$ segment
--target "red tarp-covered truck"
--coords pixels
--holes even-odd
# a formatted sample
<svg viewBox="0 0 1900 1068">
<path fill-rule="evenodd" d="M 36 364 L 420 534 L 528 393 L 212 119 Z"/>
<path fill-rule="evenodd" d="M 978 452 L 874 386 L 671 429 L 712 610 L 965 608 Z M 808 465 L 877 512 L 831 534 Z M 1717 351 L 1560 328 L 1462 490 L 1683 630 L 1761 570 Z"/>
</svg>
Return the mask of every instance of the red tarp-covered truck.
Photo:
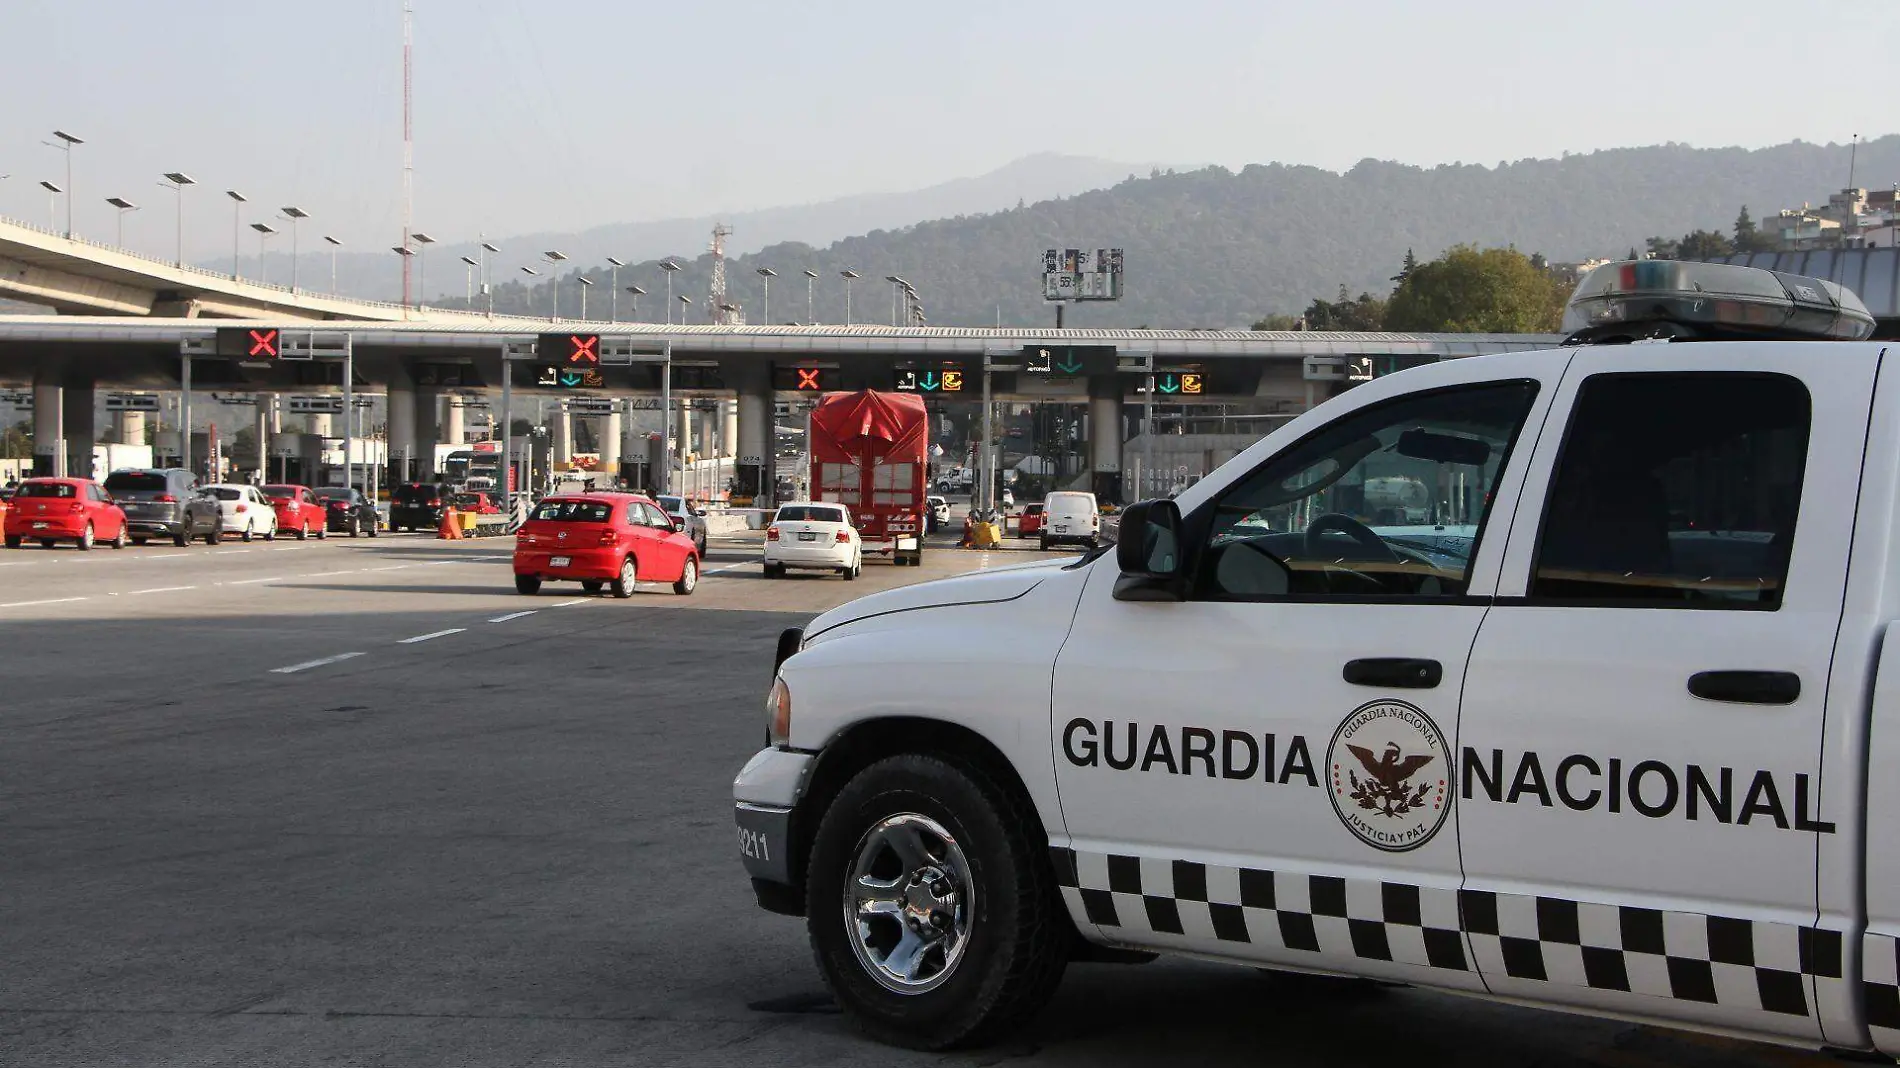
<svg viewBox="0 0 1900 1068">
<path fill-rule="evenodd" d="M 811 414 L 808 437 L 811 457 L 810 483 L 814 500 L 849 505 L 866 554 L 888 554 L 895 564 L 921 565 L 927 488 L 928 416 L 923 400 L 915 395 L 866 391 L 826 394 Z"/>
</svg>

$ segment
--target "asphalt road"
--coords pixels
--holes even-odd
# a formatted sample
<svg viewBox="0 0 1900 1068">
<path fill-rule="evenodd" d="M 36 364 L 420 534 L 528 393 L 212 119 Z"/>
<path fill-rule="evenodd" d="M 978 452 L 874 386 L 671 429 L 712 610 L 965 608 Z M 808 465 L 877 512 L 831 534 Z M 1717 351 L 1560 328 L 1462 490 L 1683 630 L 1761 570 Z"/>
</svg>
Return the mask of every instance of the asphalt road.
<svg viewBox="0 0 1900 1068">
<path fill-rule="evenodd" d="M 1745 1066 L 1831 1063 L 1782 1050 L 1399 989 L 1367 990 L 1195 962 L 1074 966 L 1055 1003 L 1028 1032 L 993 1049 L 937 1057 L 892 1050 L 859 1039 L 832 1009 L 809 957 L 801 922 L 757 911 L 733 850 L 729 779 L 759 742 L 772 645 L 780 629 L 866 591 L 1034 556 L 937 551 L 921 570 L 874 564 L 852 585 L 827 576 L 764 581 L 747 543 L 715 539 L 702 588 L 689 599 L 658 585 L 625 602 L 552 585 L 533 599 L 512 592 L 504 541 L 448 542 L 386 535 L 378 540 L 0 553 L 0 1065 L 992 1065 L 1486 1065 Z"/>
</svg>

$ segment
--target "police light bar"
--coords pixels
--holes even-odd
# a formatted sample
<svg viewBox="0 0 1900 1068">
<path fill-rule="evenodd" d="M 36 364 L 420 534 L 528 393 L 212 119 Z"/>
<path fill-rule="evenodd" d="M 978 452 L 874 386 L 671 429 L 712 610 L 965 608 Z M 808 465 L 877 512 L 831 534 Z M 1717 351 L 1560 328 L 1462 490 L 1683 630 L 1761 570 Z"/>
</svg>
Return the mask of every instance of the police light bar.
<svg viewBox="0 0 1900 1068">
<path fill-rule="evenodd" d="M 1791 339 L 1862 340 L 1874 332 L 1875 320 L 1857 294 L 1832 281 L 1736 265 L 1660 260 L 1614 262 L 1597 267 L 1584 277 L 1567 307 L 1562 324 L 1566 344 L 1617 343 L 1648 339 L 1696 340 Z"/>
</svg>

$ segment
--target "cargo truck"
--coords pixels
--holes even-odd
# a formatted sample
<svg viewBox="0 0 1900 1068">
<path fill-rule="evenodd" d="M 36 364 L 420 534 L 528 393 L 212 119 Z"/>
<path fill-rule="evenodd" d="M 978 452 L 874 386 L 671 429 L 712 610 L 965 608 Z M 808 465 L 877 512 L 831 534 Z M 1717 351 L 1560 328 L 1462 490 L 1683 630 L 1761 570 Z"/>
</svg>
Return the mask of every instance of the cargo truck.
<svg viewBox="0 0 1900 1068">
<path fill-rule="evenodd" d="M 923 400 L 915 395 L 866 391 L 827 394 L 811 412 L 809 429 L 811 495 L 813 500 L 848 505 L 866 555 L 887 555 L 896 565 L 921 565 L 928 476 L 928 417 Z"/>
</svg>

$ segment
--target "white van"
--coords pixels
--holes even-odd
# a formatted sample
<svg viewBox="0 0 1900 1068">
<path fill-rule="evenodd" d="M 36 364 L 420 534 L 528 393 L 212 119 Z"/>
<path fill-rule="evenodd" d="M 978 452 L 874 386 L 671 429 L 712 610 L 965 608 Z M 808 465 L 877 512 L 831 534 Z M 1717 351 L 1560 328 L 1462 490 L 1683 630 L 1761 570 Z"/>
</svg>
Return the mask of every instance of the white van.
<svg viewBox="0 0 1900 1068">
<path fill-rule="evenodd" d="M 1100 521 L 1095 494 L 1087 492 L 1060 491 L 1048 494 L 1045 502 L 1046 510 L 1040 537 L 1040 548 L 1046 552 L 1052 545 L 1064 543 L 1082 544 L 1090 548 L 1097 546 L 1100 530 Z"/>
</svg>

